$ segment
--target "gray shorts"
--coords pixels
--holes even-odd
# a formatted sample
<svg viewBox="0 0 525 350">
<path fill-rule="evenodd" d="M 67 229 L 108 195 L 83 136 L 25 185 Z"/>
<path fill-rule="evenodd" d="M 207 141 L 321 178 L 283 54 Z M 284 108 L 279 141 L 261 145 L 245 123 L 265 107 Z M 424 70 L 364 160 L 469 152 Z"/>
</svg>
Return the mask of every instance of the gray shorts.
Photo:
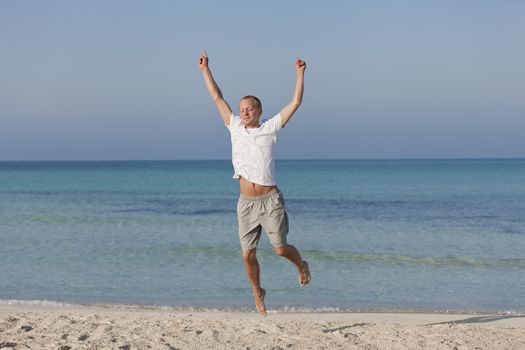
<svg viewBox="0 0 525 350">
<path fill-rule="evenodd" d="M 286 213 L 284 200 L 281 192 L 277 188 L 264 195 L 253 197 L 240 195 L 237 207 L 237 213 L 240 241 L 242 249 L 245 250 L 256 248 L 261 234 L 261 227 L 267 233 L 271 243 L 275 247 L 283 246 L 287 244 L 286 238 L 289 229 L 287 213 Z"/>
</svg>

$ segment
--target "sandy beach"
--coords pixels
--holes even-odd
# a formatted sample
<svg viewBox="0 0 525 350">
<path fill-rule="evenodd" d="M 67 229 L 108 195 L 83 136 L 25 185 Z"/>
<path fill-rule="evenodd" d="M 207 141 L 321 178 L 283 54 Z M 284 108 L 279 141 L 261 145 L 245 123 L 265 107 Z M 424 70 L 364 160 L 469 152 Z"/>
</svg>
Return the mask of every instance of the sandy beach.
<svg viewBox="0 0 525 350">
<path fill-rule="evenodd" d="M 503 315 L 409 313 L 297 313 L 271 312 L 265 319 L 253 312 L 225 312 L 178 310 L 173 308 L 108 305 L 92 306 L 69 305 L 59 306 L 12 304 L 2 304 L 0 308 L 0 349 L 218 349 L 474 349 L 525 349 L 525 316 Z"/>
</svg>

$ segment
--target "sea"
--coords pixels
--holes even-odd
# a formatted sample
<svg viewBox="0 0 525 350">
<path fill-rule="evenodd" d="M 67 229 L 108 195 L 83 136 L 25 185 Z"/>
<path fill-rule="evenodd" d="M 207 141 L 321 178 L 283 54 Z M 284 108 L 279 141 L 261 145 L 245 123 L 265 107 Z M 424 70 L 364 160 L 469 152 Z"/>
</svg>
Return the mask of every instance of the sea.
<svg viewBox="0 0 525 350">
<path fill-rule="evenodd" d="M 275 255 L 264 233 L 258 248 L 262 285 L 267 291 L 266 304 L 270 311 L 342 312 L 347 311 L 386 311 L 485 312 L 525 315 L 525 159 L 439 159 L 435 160 L 277 160 L 276 166 L 277 181 L 285 199 L 290 224 L 289 243 L 297 247 L 310 266 L 312 282 L 300 288 L 296 268 L 285 259 Z M 254 310 L 253 299 L 241 258 L 235 210 L 239 192 L 229 159 L 213 161 L 88 161 L 0 162 L 0 303 L 143 305 L 223 310 Z"/>
</svg>

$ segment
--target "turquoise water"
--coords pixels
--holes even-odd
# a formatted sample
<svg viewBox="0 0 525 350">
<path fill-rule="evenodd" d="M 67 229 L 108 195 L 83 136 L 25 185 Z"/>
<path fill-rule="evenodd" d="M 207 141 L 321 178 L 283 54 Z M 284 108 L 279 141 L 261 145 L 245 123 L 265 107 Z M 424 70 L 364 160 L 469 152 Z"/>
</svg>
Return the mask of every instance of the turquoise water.
<svg viewBox="0 0 525 350">
<path fill-rule="evenodd" d="M 310 264 L 314 280 L 306 289 L 298 286 L 296 272 L 291 264 L 273 254 L 266 237 L 262 238 L 259 251 L 263 286 L 268 290 L 267 303 L 270 309 L 299 308 L 313 309 L 400 308 L 442 310 L 525 312 L 525 159 L 507 160 L 476 160 L 278 161 L 276 165 L 279 186 L 284 194 L 290 218 L 289 242 L 297 246 Z M 253 302 L 240 256 L 235 213 L 238 190 L 229 161 L 138 161 L 134 162 L 0 162 L 0 299 L 35 300 L 88 303 L 127 303 L 216 307 L 251 307 Z"/>
</svg>

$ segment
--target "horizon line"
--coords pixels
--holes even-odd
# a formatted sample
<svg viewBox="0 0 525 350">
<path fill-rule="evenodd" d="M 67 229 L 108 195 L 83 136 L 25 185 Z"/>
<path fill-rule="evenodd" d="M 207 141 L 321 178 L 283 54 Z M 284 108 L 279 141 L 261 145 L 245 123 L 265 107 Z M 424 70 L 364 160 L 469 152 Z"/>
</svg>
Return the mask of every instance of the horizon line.
<svg viewBox="0 0 525 350">
<path fill-rule="evenodd" d="M 275 159 L 276 162 L 283 161 L 421 161 L 444 160 L 525 160 L 525 156 L 520 157 L 433 157 L 425 158 L 417 157 L 381 158 L 283 158 Z M 17 162 L 165 162 L 186 161 L 190 162 L 201 161 L 231 161 L 231 158 L 203 159 L 196 158 L 192 159 L 140 159 L 135 159 L 45 159 L 41 160 L 35 159 L 7 160 L 0 160 L 0 163 Z"/>
</svg>

